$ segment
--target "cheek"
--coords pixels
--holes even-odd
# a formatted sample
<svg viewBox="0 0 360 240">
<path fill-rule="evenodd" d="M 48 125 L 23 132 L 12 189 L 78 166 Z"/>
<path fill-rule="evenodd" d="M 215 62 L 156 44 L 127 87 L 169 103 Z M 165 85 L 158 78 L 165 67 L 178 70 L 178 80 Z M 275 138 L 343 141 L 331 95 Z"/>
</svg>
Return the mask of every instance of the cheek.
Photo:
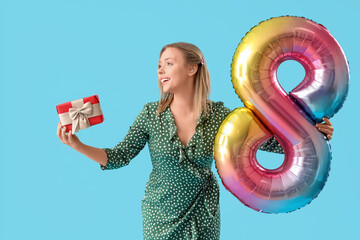
<svg viewBox="0 0 360 240">
<path fill-rule="evenodd" d="M 173 74 L 174 76 L 181 79 L 182 78 L 186 77 L 186 70 L 179 68 L 175 69 L 174 68 Z"/>
</svg>

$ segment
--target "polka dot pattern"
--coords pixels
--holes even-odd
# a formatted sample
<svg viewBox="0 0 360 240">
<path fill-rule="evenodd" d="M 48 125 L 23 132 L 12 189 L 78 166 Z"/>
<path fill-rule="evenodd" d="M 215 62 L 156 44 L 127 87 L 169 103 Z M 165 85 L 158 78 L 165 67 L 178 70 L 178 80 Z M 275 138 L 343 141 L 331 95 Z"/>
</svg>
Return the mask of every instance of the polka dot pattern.
<svg viewBox="0 0 360 240">
<path fill-rule="evenodd" d="M 210 110 L 207 116 L 202 112 L 198 120 L 195 133 L 190 140 L 187 146 L 184 146 L 177 135 L 177 128 L 169 106 L 160 115 L 155 116 L 159 101 L 146 103 L 130 128 L 124 139 L 113 148 L 104 148 L 108 158 L 106 166 L 100 165 L 102 170 L 116 169 L 125 166 L 148 144 L 153 168 L 145 189 L 145 195 L 142 200 L 143 232 L 144 239 L 148 240 L 153 239 L 159 240 L 164 239 L 202 239 L 211 240 L 220 238 L 219 186 L 216 178 L 211 169 L 213 161 L 213 145 L 216 133 L 222 122 L 231 111 L 229 108 L 225 107 L 223 102 L 207 102 Z M 274 138 L 262 145 L 262 150 L 281 152 L 279 145 Z"/>
</svg>

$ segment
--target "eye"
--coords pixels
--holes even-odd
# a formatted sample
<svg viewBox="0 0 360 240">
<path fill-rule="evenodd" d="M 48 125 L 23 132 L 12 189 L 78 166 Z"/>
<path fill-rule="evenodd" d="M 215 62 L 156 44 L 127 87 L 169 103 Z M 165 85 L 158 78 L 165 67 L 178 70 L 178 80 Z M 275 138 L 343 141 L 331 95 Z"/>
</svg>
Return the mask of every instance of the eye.
<svg viewBox="0 0 360 240">
<path fill-rule="evenodd" d="M 168 62 L 167 65 L 169 66 L 174 65 L 172 63 Z"/>
<path fill-rule="evenodd" d="M 161 67 L 161 65 L 158 65 L 158 69 L 162 68 Z"/>
</svg>

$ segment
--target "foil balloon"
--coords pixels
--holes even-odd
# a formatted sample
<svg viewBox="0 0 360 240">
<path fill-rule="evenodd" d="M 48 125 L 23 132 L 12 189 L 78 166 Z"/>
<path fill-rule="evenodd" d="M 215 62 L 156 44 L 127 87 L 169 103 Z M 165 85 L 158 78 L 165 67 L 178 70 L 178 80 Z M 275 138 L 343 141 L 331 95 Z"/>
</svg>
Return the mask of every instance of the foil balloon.
<svg viewBox="0 0 360 240">
<path fill-rule="evenodd" d="M 322 121 L 323 117 L 330 118 L 341 108 L 347 96 L 349 83 L 349 69 L 347 60 L 339 44 L 324 26 L 302 17 L 283 16 L 261 22 L 247 33 L 238 46 L 234 55 L 231 70 L 232 83 L 236 93 L 244 104 L 246 108 L 237 108 L 228 115 L 219 128 L 215 139 L 213 151 L 216 166 L 220 177 L 225 187 L 245 205 L 257 211 L 268 213 L 277 213 L 290 212 L 300 208 L 311 202 L 322 190 L 329 175 L 331 156 L 330 146 L 324 134 L 318 131 L 314 125 Z M 305 79 L 288 94 L 280 86 L 276 76 L 278 66 L 285 60 L 294 60 L 300 63 L 305 69 Z M 256 159 L 256 150 L 271 137 L 275 137 L 284 149 L 284 163 L 276 169 L 267 169 L 261 166 Z"/>
</svg>

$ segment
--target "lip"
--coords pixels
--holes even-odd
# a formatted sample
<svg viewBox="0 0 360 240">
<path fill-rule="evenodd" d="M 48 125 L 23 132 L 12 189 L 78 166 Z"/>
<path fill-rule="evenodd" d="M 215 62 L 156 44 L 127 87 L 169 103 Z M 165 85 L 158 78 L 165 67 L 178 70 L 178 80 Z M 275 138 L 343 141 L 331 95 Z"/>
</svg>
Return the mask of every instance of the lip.
<svg viewBox="0 0 360 240">
<path fill-rule="evenodd" d="M 162 85 L 168 82 L 169 81 L 170 81 L 170 78 L 168 77 L 162 77 L 160 80 L 160 81 Z M 169 79 L 168 81 L 162 82 L 163 79 Z"/>
</svg>

